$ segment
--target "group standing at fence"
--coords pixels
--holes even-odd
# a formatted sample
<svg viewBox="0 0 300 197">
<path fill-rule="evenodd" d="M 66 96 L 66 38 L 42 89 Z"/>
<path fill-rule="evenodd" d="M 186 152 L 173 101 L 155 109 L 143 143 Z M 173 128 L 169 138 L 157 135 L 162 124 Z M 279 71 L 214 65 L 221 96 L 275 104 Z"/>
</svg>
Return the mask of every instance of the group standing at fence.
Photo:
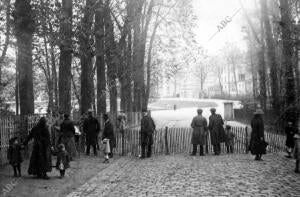
<svg viewBox="0 0 300 197">
<path fill-rule="evenodd" d="M 57 160 L 55 167 L 59 170 L 61 177 L 64 177 L 65 170 L 70 167 L 69 162 L 76 158 L 77 152 L 75 144 L 79 142 L 75 138 L 75 127 L 73 121 L 70 120 L 68 114 L 60 113 L 56 120 L 52 122 L 53 126 L 50 134 L 47 124 L 47 119 L 42 117 L 29 133 L 25 141 L 21 145 L 17 137 L 10 139 L 10 146 L 7 153 L 8 159 L 13 168 L 15 176 L 21 176 L 21 169 L 20 165 L 23 160 L 20 151 L 27 145 L 30 140 L 33 140 L 33 146 L 28 171 L 29 175 L 34 175 L 48 180 L 47 172 L 52 171 L 52 155 L 57 156 Z M 224 130 L 224 123 L 221 115 L 216 113 L 216 109 L 212 108 L 208 123 L 205 117 L 202 116 L 203 109 L 197 109 L 197 115 L 193 119 L 191 125 L 193 129 L 192 137 L 191 141 L 193 148 L 191 155 L 195 156 L 197 152 L 197 147 L 200 146 L 200 156 L 204 156 L 204 146 L 208 143 L 207 140 L 208 133 L 210 133 L 210 142 L 213 147 L 214 154 L 218 156 L 221 152 L 221 143 L 225 142 L 227 153 L 233 153 L 234 149 L 234 140 L 235 136 L 228 124 Z M 262 117 L 263 111 L 259 109 L 254 112 L 251 122 L 252 129 L 249 149 L 254 156 L 255 154 L 255 160 L 261 160 L 262 155 L 266 153 L 266 148 L 268 144 L 265 140 L 264 135 L 264 125 Z M 85 140 L 86 149 L 86 155 L 90 155 L 90 149 L 92 146 L 94 155 L 96 155 L 99 148 L 98 139 L 100 131 L 100 125 L 97 119 L 93 115 L 93 111 L 89 110 L 86 117 L 81 118 L 78 125 L 83 135 L 81 138 Z M 143 116 L 141 120 L 140 138 L 141 146 L 141 159 L 152 156 L 153 134 L 156 128 L 155 124 L 153 120 L 146 110 L 143 110 Z M 296 159 L 296 167 L 295 172 L 299 172 L 300 146 L 300 135 L 298 130 L 289 123 L 286 129 L 287 137 L 286 145 L 288 148 L 288 157 L 291 157 L 292 148 Z M 106 163 L 108 159 L 113 157 L 113 151 L 116 146 L 116 138 L 113 124 L 111 123 L 107 114 L 103 114 L 104 126 L 101 140 L 107 144 L 105 161 Z M 126 125 L 126 117 L 122 114 L 117 117 L 117 127 L 119 132 L 124 136 Z"/>
</svg>

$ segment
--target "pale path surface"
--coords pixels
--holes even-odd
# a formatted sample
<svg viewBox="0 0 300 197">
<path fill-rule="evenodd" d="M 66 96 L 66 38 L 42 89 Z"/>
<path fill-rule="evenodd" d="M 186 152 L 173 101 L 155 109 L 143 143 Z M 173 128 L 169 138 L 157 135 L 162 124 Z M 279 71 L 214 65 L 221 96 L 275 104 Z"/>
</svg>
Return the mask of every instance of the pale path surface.
<svg viewBox="0 0 300 197">
<path fill-rule="evenodd" d="M 170 128 L 175 127 L 175 128 L 182 127 L 190 127 L 191 122 L 194 116 L 196 116 L 198 107 L 203 109 L 203 116 L 208 120 L 211 114 L 210 110 L 212 107 L 216 108 L 218 114 L 220 114 L 224 119 L 224 102 L 228 102 L 228 100 L 214 99 L 198 99 L 176 98 L 169 98 L 167 99 L 162 99 L 157 101 L 157 103 L 153 103 L 149 104 L 149 108 L 152 109 L 151 114 L 156 124 L 157 128 L 162 128 L 166 127 L 166 126 Z M 227 122 L 232 126 L 240 126 L 245 127 L 246 125 L 233 121 Z M 182 106 L 176 110 L 172 109 L 171 103 L 175 103 Z M 234 108 L 240 108 L 239 101 L 229 101 L 234 103 Z M 155 109 L 158 104 L 160 108 Z M 170 106 L 167 105 L 170 104 Z"/>
<path fill-rule="evenodd" d="M 84 196 L 182 196 L 219 195 L 228 196 L 300 196 L 300 175 L 293 172 L 295 160 L 288 159 L 279 154 L 269 154 L 263 157 L 264 161 L 254 161 L 252 155 L 227 155 L 198 157 L 200 156 L 193 157 L 186 155 L 158 156 L 149 159 L 141 160 L 137 158 L 124 157 L 120 159 L 107 168 L 100 172 L 93 178 L 72 193 L 67 197 Z"/>
</svg>

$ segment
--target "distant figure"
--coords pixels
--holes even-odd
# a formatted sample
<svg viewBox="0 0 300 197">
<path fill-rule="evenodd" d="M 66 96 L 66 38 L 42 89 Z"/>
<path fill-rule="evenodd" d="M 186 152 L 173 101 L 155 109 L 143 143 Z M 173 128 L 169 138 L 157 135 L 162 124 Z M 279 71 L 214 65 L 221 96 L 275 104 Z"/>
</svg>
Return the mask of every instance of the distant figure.
<svg viewBox="0 0 300 197">
<path fill-rule="evenodd" d="M 70 159 L 71 161 L 76 157 L 77 153 L 75 143 L 75 130 L 73 122 L 70 119 L 68 114 L 64 114 L 64 120 L 60 126 L 61 130 L 61 143 L 63 143 L 64 144 L 67 151 L 70 155 Z"/>
<path fill-rule="evenodd" d="M 231 131 L 231 127 L 230 125 L 226 125 L 225 132 L 226 139 L 225 143 L 227 151 L 227 153 L 233 153 L 234 149 L 234 140 L 235 134 Z"/>
<path fill-rule="evenodd" d="M 113 156 L 113 150 L 116 146 L 116 142 L 113 126 L 110 121 L 108 115 L 109 114 L 105 114 L 103 115 L 104 125 L 104 130 L 102 136 L 102 140 L 107 139 L 109 139 L 110 150 L 109 157 L 112 158 Z"/>
<path fill-rule="evenodd" d="M 120 113 L 117 118 L 117 128 L 119 133 L 121 133 L 122 139 L 121 138 L 122 142 L 122 155 L 126 154 L 125 153 L 125 133 L 127 121 L 126 114 L 125 115 L 124 111 L 120 111 Z"/>
<path fill-rule="evenodd" d="M 148 114 L 146 109 L 143 109 L 142 112 L 143 112 L 143 116 L 141 120 L 141 159 L 144 159 L 146 156 L 146 148 L 147 150 L 147 157 L 150 158 L 152 154 L 153 135 L 154 131 L 156 127 L 154 122 L 153 120 Z"/>
<path fill-rule="evenodd" d="M 251 121 L 251 126 L 252 130 L 250 142 L 250 150 L 253 155 L 257 155 L 255 157 L 255 160 L 261 160 L 262 154 L 266 154 L 266 146 L 264 138 L 264 123 L 262 117 L 263 112 L 261 109 L 257 109 L 254 113 L 254 116 Z"/>
<path fill-rule="evenodd" d="M 191 155 L 194 156 L 196 155 L 197 151 L 197 146 L 200 145 L 200 156 L 204 156 L 204 146 L 206 143 L 206 138 L 208 129 L 207 126 L 207 122 L 206 118 L 202 116 L 203 109 L 198 109 L 197 111 L 198 115 L 194 117 L 192 121 L 191 126 L 193 129 L 192 137 L 191 142 L 193 145 L 193 151 Z"/>
<path fill-rule="evenodd" d="M 9 164 L 13 167 L 14 173 L 14 177 L 21 177 L 21 164 L 23 160 L 22 156 L 21 151 L 23 148 L 20 144 L 18 139 L 19 138 L 15 137 L 9 140 L 9 146 L 7 154 L 7 158 L 9 162 Z"/>
<path fill-rule="evenodd" d="M 216 114 L 216 110 L 215 108 L 211 108 L 211 115 L 209 118 L 209 125 L 208 127 L 210 131 L 211 143 L 213 146 L 214 153 L 215 155 L 219 155 L 221 152 L 221 147 L 220 143 L 223 142 L 225 142 L 225 134 L 223 126 L 224 123 L 221 115 L 220 114 Z"/>
<path fill-rule="evenodd" d="M 120 113 L 117 118 L 117 127 L 120 133 L 123 134 L 126 128 L 126 120 L 127 122 L 126 113 L 125 115 L 124 111 L 120 111 Z"/>
<path fill-rule="evenodd" d="M 285 128 L 286 138 L 286 143 L 287 151 L 288 155 L 285 157 L 292 158 L 291 154 L 292 154 L 293 149 L 295 145 L 294 140 L 294 136 L 297 132 L 297 130 L 293 125 L 293 123 L 289 121 L 287 127 Z"/>
<path fill-rule="evenodd" d="M 63 178 L 65 175 L 65 170 L 71 166 L 69 164 L 70 160 L 69 155 L 65 148 L 64 144 L 59 144 L 58 146 L 57 159 L 56 164 L 56 168 L 59 170 L 60 174 L 60 178 Z"/>
<path fill-rule="evenodd" d="M 30 131 L 29 135 L 25 141 L 23 145 L 27 145 L 30 140 L 32 139 L 34 140 L 33 147 L 31 155 L 30 160 L 28 171 L 29 175 L 35 175 L 39 177 L 39 178 L 48 179 L 47 172 L 51 172 L 52 168 L 51 151 L 50 134 L 47 125 L 47 121 L 45 117 L 41 117 L 36 126 Z"/>
<path fill-rule="evenodd" d="M 97 153 L 97 147 L 96 147 L 98 139 L 98 135 L 100 131 L 100 125 L 97 119 L 93 117 L 93 113 L 92 110 L 88 110 L 88 118 L 84 120 L 83 127 L 83 132 L 85 133 L 86 137 L 86 155 L 89 155 L 90 153 L 90 149 L 91 145 L 93 148 L 94 154 L 96 157 Z"/>
<path fill-rule="evenodd" d="M 296 160 L 295 171 L 296 173 L 300 173 L 299 162 L 300 164 L 300 131 L 298 128 L 298 133 L 294 135 L 296 136 L 294 136 L 295 142 L 294 153 L 294 157 Z"/>
</svg>

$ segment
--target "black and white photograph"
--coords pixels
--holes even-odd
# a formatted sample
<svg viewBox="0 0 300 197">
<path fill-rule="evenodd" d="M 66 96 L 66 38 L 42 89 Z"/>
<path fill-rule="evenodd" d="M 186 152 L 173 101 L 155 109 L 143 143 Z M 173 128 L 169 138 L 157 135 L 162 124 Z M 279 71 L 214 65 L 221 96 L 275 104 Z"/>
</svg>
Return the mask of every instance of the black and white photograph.
<svg viewBox="0 0 300 197">
<path fill-rule="evenodd" d="M 210 196 L 297 197 L 300 193 L 300 0 L 0 0 L 0 197 L 193 197 Z"/>
</svg>

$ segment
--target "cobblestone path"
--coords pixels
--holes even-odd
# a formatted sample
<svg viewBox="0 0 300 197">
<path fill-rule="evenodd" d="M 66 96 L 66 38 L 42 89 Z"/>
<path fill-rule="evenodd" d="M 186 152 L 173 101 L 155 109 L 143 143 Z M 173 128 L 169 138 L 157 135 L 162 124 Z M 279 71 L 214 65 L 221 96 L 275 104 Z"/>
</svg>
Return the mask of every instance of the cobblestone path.
<svg viewBox="0 0 300 197">
<path fill-rule="evenodd" d="M 288 159 L 282 155 L 274 154 L 269 154 L 263 157 L 264 161 L 253 161 L 253 155 L 228 155 L 214 156 L 210 155 L 202 157 L 197 156 L 193 157 L 186 155 L 160 156 L 155 156 L 149 159 L 141 160 L 129 157 L 123 157 L 104 170 L 100 172 L 90 180 L 72 193 L 67 197 L 88 196 L 152 196 L 300 196 L 300 175 L 294 172 L 294 160 Z"/>
</svg>

